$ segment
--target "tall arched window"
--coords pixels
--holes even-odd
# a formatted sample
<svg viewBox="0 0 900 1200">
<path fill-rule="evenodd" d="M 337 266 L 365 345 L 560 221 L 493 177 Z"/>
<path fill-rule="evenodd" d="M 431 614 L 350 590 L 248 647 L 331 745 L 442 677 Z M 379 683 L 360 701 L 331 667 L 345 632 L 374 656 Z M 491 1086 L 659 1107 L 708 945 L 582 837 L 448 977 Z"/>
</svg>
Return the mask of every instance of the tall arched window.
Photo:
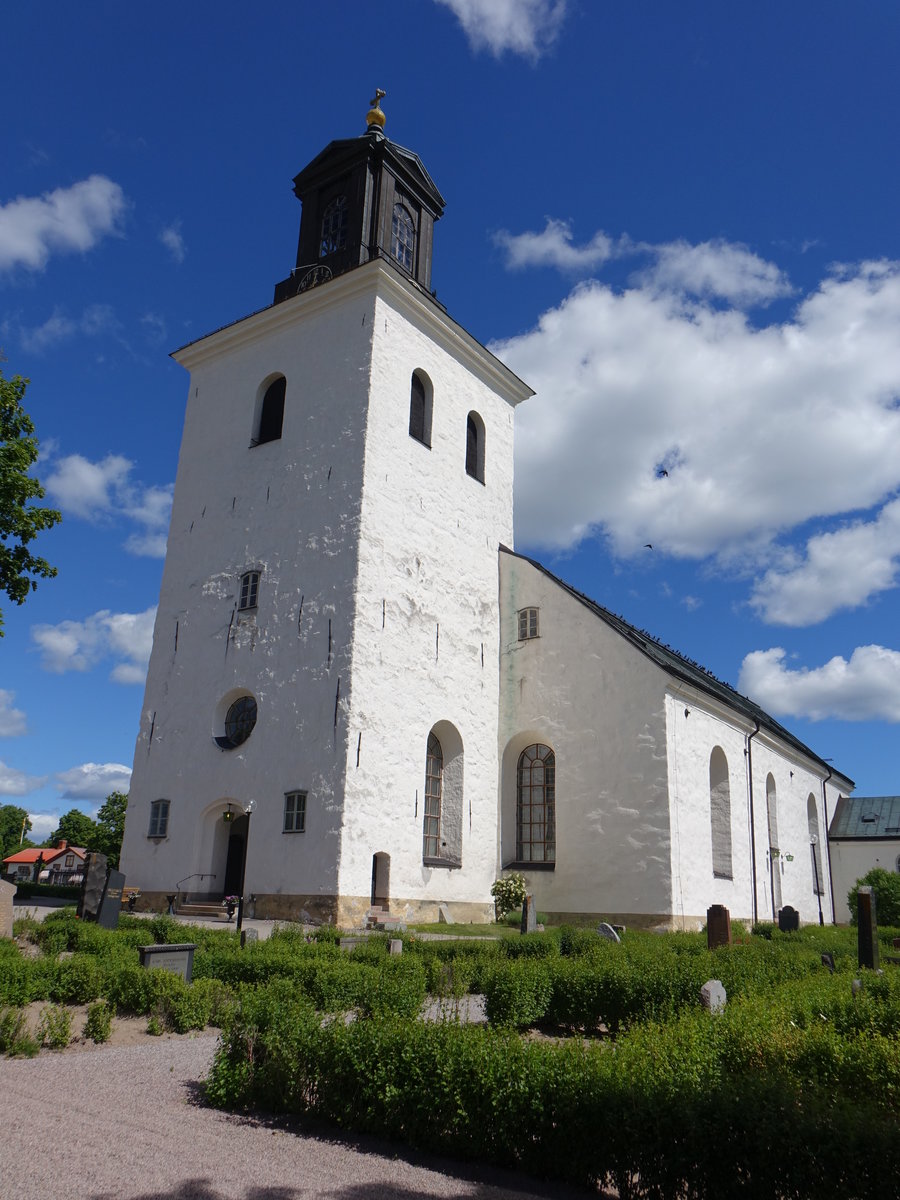
<svg viewBox="0 0 900 1200">
<path fill-rule="evenodd" d="M 713 874 L 716 878 L 733 879 L 730 793 L 727 758 L 721 747 L 715 746 L 711 754 L 709 766 L 710 812 Z"/>
<path fill-rule="evenodd" d="M 345 247 L 346 240 L 348 216 L 347 199 L 345 195 L 340 195 L 331 200 L 324 212 L 322 221 L 319 256 L 323 257 Z"/>
<path fill-rule="evenodd" d="M 392 217 L 391 242 L 391 254 L 401 266 L 411 273 L 414 273 L 415 253 L 415 227 L 411 213 L 402 202 L 397 202 L 394 206 Z"/>
<path fill-rule="evenodd" d="M 540 862 L 555 863 L 555 754 L 549 746 L 534 743 L 525 749 L 519 757 L 517 771 L 517 840 L 516 859 L 520 862 Z"/>
<path fill-rule="evenodd" d="M 443 781 L 443 753 L 440 741 L 433 732 L 428 735 L 427 747 L 423 838 L 423 858 L 440 858 L 441 838 L 441 812 Z"/>
<path fill-rule="evenodd" d="M 484 484 L 485 442 L 485 435 L 484 424 L 478 413 L 473 411 L 468 414 L 466 428 L 466 450 L 465 465 L 466 473 L 480 482 Z"/>
<path fill-rule="evenodd" d="M 433 394 L 431 384 L 424 372 L 417 370 L 411 376 L 409 435 L 430 448 L 431 444 L 432 414 L 432 398 Z"/>
<path fill-rule="evenodd" d="M 817 808 L 815 794 L 809 793 L 807 802 L 808 824 L 808 832 L 811 856 L 811 870 L 813 893 L 820 895 L 825 894 L 823 867 L 822 850 L 819 828 Z"/>
<path fill-rule="evenodd" d="M 773 918 L 777 916 L 778 910 L 782 907 L 781 862 L 779 845 L 777 815 L 777 795 L 775 781 L 773 775 L 769 774 L 766 781 L 767 814 L 769 849 L 769 863 Z"/>
<path fill-rule="evenodd" d="M 256 445 L 280 439 L 282 435 L 282 431 L 285 401 L 286 381 L 285 376 L 278 376 L 267 388 L 261 404 L 258 432 L 254 441 Z"/>
</svg>

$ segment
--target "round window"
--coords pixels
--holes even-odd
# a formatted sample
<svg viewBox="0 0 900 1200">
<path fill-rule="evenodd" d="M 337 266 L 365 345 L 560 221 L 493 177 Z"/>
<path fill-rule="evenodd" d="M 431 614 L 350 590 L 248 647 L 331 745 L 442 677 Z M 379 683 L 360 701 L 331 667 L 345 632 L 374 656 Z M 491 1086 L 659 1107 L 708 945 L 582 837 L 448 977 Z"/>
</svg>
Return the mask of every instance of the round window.
<svg viewBox="0 0 900 1200">
<path fill-rule="evenodd" d="M 255 698 L 249 695 L 245 695 L 238 698 L 228 709 L 225 720 L 225 738 L 231 746 L 236 747 L 244 743 L 249 737 L 256 723 L 257 717 L 257 704 Z"/>
</svg>

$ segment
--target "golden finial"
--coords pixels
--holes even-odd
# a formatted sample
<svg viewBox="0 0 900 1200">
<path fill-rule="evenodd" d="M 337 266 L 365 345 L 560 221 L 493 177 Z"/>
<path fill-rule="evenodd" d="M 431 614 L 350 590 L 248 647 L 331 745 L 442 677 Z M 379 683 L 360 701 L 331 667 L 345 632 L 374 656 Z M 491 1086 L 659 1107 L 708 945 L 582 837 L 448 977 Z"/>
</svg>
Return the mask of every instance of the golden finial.
<svg viewBox="0 0 900 1200">
<path fill-rule="evenodd" d="M 377 88 L 374 97 L 370 102 L 370 108 L 366 116 L 367 129 L 372 131 L 373 127 L 383 131 L 386 121 L 386 117 L 380 106 L 380 101 L 386 94 L 384 90 Z"/>
</svg>

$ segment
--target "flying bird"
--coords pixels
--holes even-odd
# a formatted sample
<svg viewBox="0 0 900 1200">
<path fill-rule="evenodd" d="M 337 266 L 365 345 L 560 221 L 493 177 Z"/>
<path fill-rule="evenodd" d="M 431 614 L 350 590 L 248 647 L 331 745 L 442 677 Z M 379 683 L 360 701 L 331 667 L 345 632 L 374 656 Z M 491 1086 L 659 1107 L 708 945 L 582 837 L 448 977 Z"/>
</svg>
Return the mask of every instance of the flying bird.
<svg viewBox="0 0 900 1200">
<path fill-rule="evenodd" d="M 660 478 L 664 477 L 668 477 L 668 471 L 663 468 L 660 468 L 657 477 Z"/>
<path fill-rule="evenodd" d="M 650 549 L 652 550 L 653 548 L 652 544 L 648 544 L 645 544 L 645 548 Z"/>
</svg>

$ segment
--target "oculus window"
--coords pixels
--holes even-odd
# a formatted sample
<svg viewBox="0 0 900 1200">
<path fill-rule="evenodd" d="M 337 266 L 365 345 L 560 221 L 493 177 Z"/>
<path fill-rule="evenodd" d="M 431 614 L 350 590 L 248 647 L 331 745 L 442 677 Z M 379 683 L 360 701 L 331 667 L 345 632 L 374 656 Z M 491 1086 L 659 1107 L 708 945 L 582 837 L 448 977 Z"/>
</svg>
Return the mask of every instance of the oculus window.
<svg viewBox="0 0 900 1200">
<path fill-rule="evenodd" d="M 152 802 L 150 808 L 150 820 L 148 832 L 148 838 L 166 838 L 170 803 L 168 799 L 161 799 Z"/>
<path fill-rule="evenodd" d="M 253 696 L 245 694 L 233 701 L 226 711 L 224 722 L 224 733 L 214 739 L 221 749 L 231 749 L 239 747 L 250 737 L 257 720 L 257 702 Z"/>
<path fill-rule="evenodd" d="M 303 791 L 297 791 L 285 794 L 283 833 L 301 833 L 305 831 L 307 792 Z"/>
</svg>

